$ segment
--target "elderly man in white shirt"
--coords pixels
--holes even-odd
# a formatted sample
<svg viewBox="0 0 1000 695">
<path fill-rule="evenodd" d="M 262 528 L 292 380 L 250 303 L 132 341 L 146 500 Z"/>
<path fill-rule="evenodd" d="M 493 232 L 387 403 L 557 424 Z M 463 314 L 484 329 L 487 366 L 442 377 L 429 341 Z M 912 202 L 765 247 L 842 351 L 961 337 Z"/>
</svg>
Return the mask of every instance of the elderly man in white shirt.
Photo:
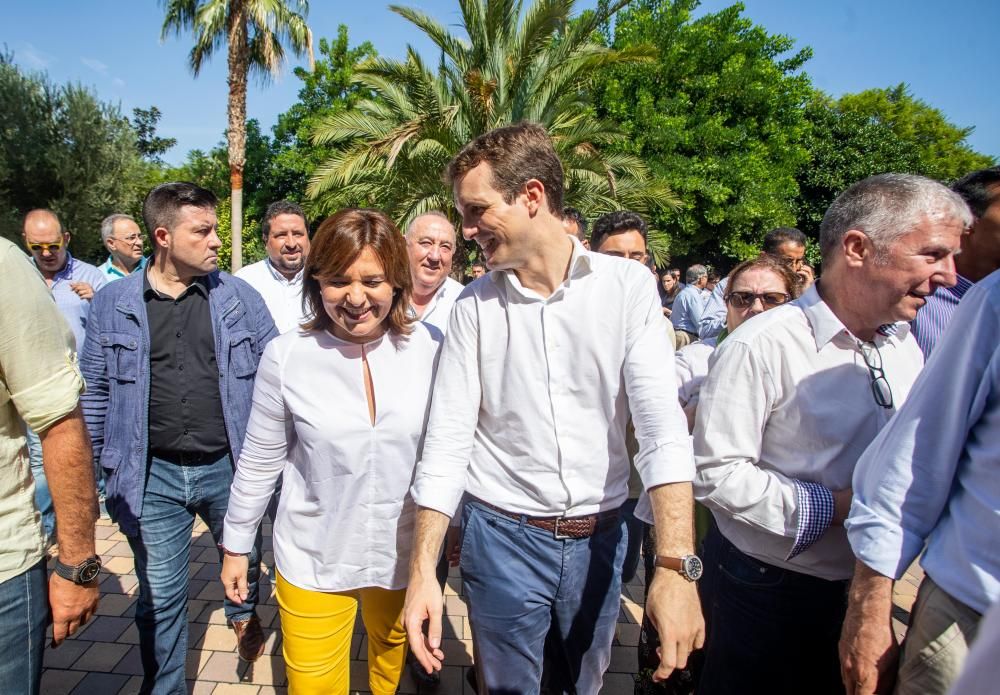
<svg viewBox="0 0 1000 695">
<path fill-rule="evenodd" d="M 237 270 L 235 275 L 250 284 L 262 296 L 280 334 L 297 328 L 308 318 L 302 300 L 303 270 L 310 249 L 310 242 L 306 217 L 301 206 L 283 199 L 268 206 L 262 222 L 262 236 L 268 258 Z"/>
<path fill-rule="evenodd" d="M 451 311 L 455 301 L 464 288 L 462 284 L 450 277 L 456 242 L 455 228 L 445 214 L 439 211 L 431 211 L 420 215 L 412 220 L 405 235 L 413 285 L 410 305 L 414 317 L 439 329 L 442 333 L 446 332 Z"/>
<path fill-rule="evenodd" d="M 696 497 L 712 510 L 716 522 L 704 542 L 705 577 L 700 587 L 707 632 L 705 660 L 698 695 L 739 692 L 842 693 L 837 646 L 854 559 L 842 525 L 850 506 L 852 473 L 861 454 L 905 399 L 922 365 L 922 355 L 907 325 L 937 287 L 956 283 L 953 255 L 971 218 L 964 201 L 944 186 L 919 176 L 885 174 L 860 181 L 841 194 L 826 213 L 819 233 L 825 275 L 799 299 L 747 321 L 721 343 L 702 388 L 695 429 Z"/>
<path fill-rule="evenodd" d="M 468 287 L 455 304 L 442 352 L 425 445 L 412 490 L 420 508 L 404 618 L 412 650 L 428 672 L 441 668 L 441 594 L 433 573 L 448 522 L 466 491 L 461 565 L 476 647 L 479 686 L 492 692 L 539 693 L 544 653 L 551 690 L 596 695 L 608 665 L 620 598 L 620 574 L 627 541 L 620 509 L 627 496 L 626 422 L 631 414 L 640 446 L 635 461 L 657 515 L 659 564 L 646 605 L 665 640 L 658 677 L 664 678 L 702 642 L 703 626 L 693 581 L 701 569 L 693 554 L 691 481 L 693 465 L 685 424 L 677 401 L 672 354 L 652 274 L 639 264 L 588 252 L 562 228 L 562 169 L 546 130 L 537 124 L 524 123 L 491 131 L 466 146 L 449 165 L 448 172 L 466 237 L 478 242 L 492 273 Z"/>
</svg>

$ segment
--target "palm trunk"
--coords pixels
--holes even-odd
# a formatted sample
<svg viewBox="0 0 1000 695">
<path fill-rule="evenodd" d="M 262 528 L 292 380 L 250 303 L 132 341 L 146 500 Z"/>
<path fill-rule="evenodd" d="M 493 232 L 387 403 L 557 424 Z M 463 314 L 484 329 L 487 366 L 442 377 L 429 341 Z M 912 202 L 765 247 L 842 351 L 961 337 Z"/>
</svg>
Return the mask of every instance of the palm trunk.
<svg viewBox="0 0 1000 695">
<path fill-rule="evenodd" d="M 235 272 L 242 267 L 243 174 L 245 162 L 247 74 L 249 66 L 247 22 L 244 0 L 232 0 L 227 29 L 228 39 L 228 82 L 229 86 L 228 107 L 228 128 L 227 133 L 231 188 L 231 234 L 232 254 L 231 271 Z"/>
</svg>

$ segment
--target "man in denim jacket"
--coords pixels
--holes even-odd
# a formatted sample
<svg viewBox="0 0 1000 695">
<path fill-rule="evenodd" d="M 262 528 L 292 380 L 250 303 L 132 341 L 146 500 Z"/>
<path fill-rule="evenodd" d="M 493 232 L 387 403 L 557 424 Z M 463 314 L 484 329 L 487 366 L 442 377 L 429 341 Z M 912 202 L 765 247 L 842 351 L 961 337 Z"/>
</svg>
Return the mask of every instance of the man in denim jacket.
<svg viewBox="0 0 1000 695">
<path fill-rule="evenodd" d="M 89 388 L 81 400 L 94 451 L 106 478 L 107 508 L 132 547 L 140 590 L 136 614 L 144 676 L 141 693 L 186 693 L 185 676 L 189 547 L 196 514 L 207 524 L 219 549 L 234 465 L 239 455 L 250 410 L 258 360 L 267 343 L 278 333 L 261 296 L 244 282 L 218 270 L 217 199 L 211 192 L 188 183 L 165 183 L 151 190 L 144 203 L 143 215 L 155 254 L 145 270 L 110 284 L 94 298 L 80 365 Z M 249 597 L 240 606 L 226 601 L 225 613 L 236 634 L 240 657 L 253 661 L 263 652 L 264 638 L 255 613 L 261 535 L 250 558 Z"/>
</svg>

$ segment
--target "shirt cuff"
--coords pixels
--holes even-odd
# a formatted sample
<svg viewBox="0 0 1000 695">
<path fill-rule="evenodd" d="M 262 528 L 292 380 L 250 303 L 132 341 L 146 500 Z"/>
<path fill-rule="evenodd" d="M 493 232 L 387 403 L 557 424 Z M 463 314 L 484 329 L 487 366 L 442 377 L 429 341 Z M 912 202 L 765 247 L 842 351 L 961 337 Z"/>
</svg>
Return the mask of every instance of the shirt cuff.
<svg viewBox="0 0 1000 695">
<path fill-rule="evenodd" d="M 834 513 L 834 498 L 832 492 L 824 486 L 817 483 L 794 480 L 798 511 L 798 520 L 794 545 L 786 559 L 790 560 L 807 549 L 819 539 L 831 524 Z"/>
</svg>

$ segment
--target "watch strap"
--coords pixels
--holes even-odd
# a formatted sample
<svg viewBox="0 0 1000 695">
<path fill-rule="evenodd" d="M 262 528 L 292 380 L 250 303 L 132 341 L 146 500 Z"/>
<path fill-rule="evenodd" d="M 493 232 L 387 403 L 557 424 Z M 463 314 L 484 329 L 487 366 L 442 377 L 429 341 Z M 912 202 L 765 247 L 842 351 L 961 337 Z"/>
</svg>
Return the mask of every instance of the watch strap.
<svg viewBox="0 0 1000 695">
<path fill-rule="evenodd" d="M 657 554 L 654 558 L 654 565 L 660 567 L 674 571 L 681 572 L 683 568 L 683 558 L 678 558 L 666 556 L 662 556 Z"/>
<path fill-rule="evenodd" d="M 64 564 L 57 556 L 53 569 L 56 574 L 65 579 L 79 585 L 85 584 L 82 574 L 86 569 L 96 567 L 95 578 L 102 565 L 100 558 L 96 556 L 93 556 L 84 560 L 76 566 Z"/>
</svg>

